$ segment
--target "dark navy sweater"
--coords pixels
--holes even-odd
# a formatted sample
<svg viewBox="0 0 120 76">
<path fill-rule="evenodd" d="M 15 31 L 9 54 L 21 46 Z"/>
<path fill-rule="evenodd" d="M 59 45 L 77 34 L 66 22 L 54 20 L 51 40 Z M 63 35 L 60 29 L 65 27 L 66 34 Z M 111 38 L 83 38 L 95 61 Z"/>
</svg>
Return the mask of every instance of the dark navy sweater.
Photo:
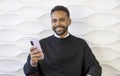
<svg viewBox="0 0 120 76">
<path fill-rule="evenodd" d="M 24 67 L 24 71 L 26 75 L 34 72 L 40 71 L 41 75 L 42 76 L 82 76 L 83 73 L 87 74 L 91 74 L 93 76 L 101 76 L 101 68 L 93 53 L 92 54 L 91 50 L 86 42 L 82 39 L 74 36 L 70 34 L 67 38 L 58 38 L 53 35 L 49 37 L 45 38 L 41 40 L 40 41 L 41 46 L 44 54 L 44 60 L 39 61 L 39 66 L 35 67 L 32 67 L 30 64 L 30 56 L 28 56 L 28 59 Z"/>
</svg>

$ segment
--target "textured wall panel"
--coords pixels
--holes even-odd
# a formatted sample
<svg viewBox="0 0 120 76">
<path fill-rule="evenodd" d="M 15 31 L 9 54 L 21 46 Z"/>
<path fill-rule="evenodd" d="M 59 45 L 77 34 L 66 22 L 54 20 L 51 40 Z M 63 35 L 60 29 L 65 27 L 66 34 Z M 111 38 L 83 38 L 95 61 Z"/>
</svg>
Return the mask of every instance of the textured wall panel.
<svg viewBox="0 0 120 76">
<path fill-rule="evenodd" d="M 0 62 L 1 67 L 0 70 L 2 72 L 15 72 L 22 68 L 22 64 L 15 60 L 9 59 L 1 59 Z"/>
<path fill-rule="evenodd" d="M 45 14 L 39 17 L 39 22 L 44 25 L 47 26 L 52 26 L 50 25 L 51 21 L 50 18 L 50 14 Z"/>
<path fill-rule="evenodd" d="M 119 71 L 118 70 L 111 66 L 104 64 L 102 66 L 103 71 L 102 76 L 117 76 L 115 75 L 119 73 Z"/>
<path fill-rule="evenodd" d="M 119 35 L 120 35 L 120 23 L 116 24 L 113 26 L 106 28 L 109 30 Z"/>
<path fill-rule="evenodd" d="M 37 18 L 46 13 L 45 10 L 44 11 L 41 7 L 37 6 L 27 6 L 23 7 L 18 10 L 17 9 L 17 14 L 25 18 Z"/>
<path fill-rule="evenodd" d="M 48 28 L 46 27 L 39 22 L 24 22 L 19 25 L 18 26 L 18 30 L 25 34 L 37 34 L 41 32 L 42 31 L 46 30 Z"/>
<path fill-rule="evenodd" d="M 119 58 L 120 56 L 120 54 L 112 49 L 111 48 L 103 47 L 93 47 L 92 50 L 93 48 L 93 52 L 96 56 L 99 61 L 104 62 L 110 61 L 116 58 Z"/>
<path fill-rule="evenodd" d="M 119 23 L 119 19 L 115 16 L 111 14 L 107 13 L 98 13 L 93 15 L 92 15 L 84 20 L 86 21 L 86 22 L 91 25 L 97 27 L 107 27 L 112 26 L 117 23 Z"/>
<path fill-rule="evenodd" d="M 22 3 L 18 0 L 0 0 L 0 10 L 6 11 L 10 11 L 20 9 L 18 8 L 22 7 Z"/>
<path fill-rule="evenodd" d="M 86 1 L 85 5 L 93 10 L 105 11 L 108 10 L 112 9 L 118 6 L 119 4 L 120 6 L 120 1 L 118 0 L 87 0 L 87 3 Z"/>
<path fill-rule="evenodd" d="M 14 14 L 3 14 L 5 15 L 0 15 L 0 26 L 4 26 L 2 27 L 8 26 L 6 27 L 12 26 L 16 26 L 23 21 L 23 18 L 18 15 Z"/>
<path fill-rule="evenodd" d="M 2 29 L 1 31 L 0 29 L 0 34 L 1 38 L 0 36 L 0 41 L 16 41 L 23 37 L 24 37 L 24 35 L 20 33 L 20 32 L 16 30 L 6 29 Z"/>
<path fill-rule="evenodd" d="M 17 56 L 23 52 L 23 49 L 22 49 L 15 45 L 9 44 L 2 44 L 4 45 L 0 45 L 0 56 L 5 57 L 13 57 Z M 17 51 L 16 52 L 16 50 L 17 50 Z M 3 53 L 3 51 L 4 51 L 4 52 Z"/>
<path fill-rule="evenodd" d="M 70 25 L 69 30 L 72 34 L 75 34 L 75 35 L 84 35 L 93 30 L 90 26 L 89 24 L 83 22 L 73 22 L 73 23 L 71 23 L 71 25 Z M 74 30 L 74 29 L 76 29 Z M 76 31 L 75 31 L 76 30 Z"/>
<path fill-rule="evenodd" d="M 116 7 L 115 10 L 114 8 L 112 12 L 117 16 L 120 17 L 120 6 Z M 119 3 L 120 3 L 120 2 L 119 1 Z"/>
<path fill-rule="evenodd" d="M 23 72 L 23 66 L 26 61 L 27 57 L 29 53 L 29 50 L 31 46 L 30 43 L 30 39 L 35 39 L 33 38 L 41 39 L 48 36 L 53 34 L 53 32 L 51 29 L 50 11 L 52 7 L 58 4 L 59 5 L 63 5 L 69 8 L 72 20 L 72 23 L 69 28 L 70 33 L 83 38 L 87 41 L 92 49 L 92 50 L 96 57 L 98 59 L 103 70 L 102 76 L 120 76 L 120 64 L 119 66 L 120 60 L 120 0 L 73 0 L 75 1 L 69 0 L 19 0 L 0 0 L 0 76 L 25 76 Z"/>
<path fill-rule="evenodd" d="M 85 35 L 84 34 L 85 38 L 86 39 L 92 43 L 97 44 L 109 44 L 114 42 L 120 40 L 120 37 L 114 33 L 110 31 L 100 30 L 95 30 L 97 31 L 92 31 L 88 33 Z"/>
<path fill-rule="evenodd" d="M 70 11 L 71 17 L 73 20 L 74 21 L 80 21 L 81 18 L 84 18 L 89 16 L 93 14 L 93 11 L 92 11 L 88 8 L 84 6 L 76 5 L 72 5 L 68 7 L 71 12 Z M 78 11 L 78 9 L 79 9 L 79 10 Z"/>
</svg>

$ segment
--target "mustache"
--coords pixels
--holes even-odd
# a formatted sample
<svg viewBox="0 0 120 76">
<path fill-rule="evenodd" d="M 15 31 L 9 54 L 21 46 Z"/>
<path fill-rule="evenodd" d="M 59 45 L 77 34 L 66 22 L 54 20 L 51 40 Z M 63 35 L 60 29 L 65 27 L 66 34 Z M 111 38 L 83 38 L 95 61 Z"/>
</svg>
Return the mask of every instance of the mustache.
<svg viewBox="0 0 120 76">
<path fill-rule="evenodd" d="M 58 28 L 59 27 L 64 28 L 64 26 L 57 26 L 54 28 Z"/>
</svg>

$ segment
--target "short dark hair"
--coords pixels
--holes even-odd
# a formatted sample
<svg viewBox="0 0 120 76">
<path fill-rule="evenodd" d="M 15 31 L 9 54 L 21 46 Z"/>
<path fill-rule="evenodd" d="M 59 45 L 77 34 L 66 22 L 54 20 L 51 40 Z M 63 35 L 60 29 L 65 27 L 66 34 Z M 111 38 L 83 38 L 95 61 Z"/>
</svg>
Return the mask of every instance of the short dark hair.
<svg viewBox="0 0 120 76">
<path fill-rule="evenodd" d="M 66 12 L 67 16 L 70 17 L 70 15 L 69 10 L 65 7 L 61 5 L 59 5 L 55 6 L 53 9 L 52 7 L 51 14 L 55 11 L 62 11 Z"/>
</svg>

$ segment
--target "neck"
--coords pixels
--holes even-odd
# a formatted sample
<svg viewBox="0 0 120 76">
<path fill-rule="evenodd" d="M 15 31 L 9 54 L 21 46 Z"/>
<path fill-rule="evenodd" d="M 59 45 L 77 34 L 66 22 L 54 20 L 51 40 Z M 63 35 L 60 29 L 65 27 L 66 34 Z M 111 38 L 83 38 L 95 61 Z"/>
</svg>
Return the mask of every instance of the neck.
<svg viewBox="0 0 120 76">
<path fill-rule="evenodd" d="M 62 35 L 55 35 L 60 38 L 65 38 L 70 34 L 67 32 Z"/>
</svg>

